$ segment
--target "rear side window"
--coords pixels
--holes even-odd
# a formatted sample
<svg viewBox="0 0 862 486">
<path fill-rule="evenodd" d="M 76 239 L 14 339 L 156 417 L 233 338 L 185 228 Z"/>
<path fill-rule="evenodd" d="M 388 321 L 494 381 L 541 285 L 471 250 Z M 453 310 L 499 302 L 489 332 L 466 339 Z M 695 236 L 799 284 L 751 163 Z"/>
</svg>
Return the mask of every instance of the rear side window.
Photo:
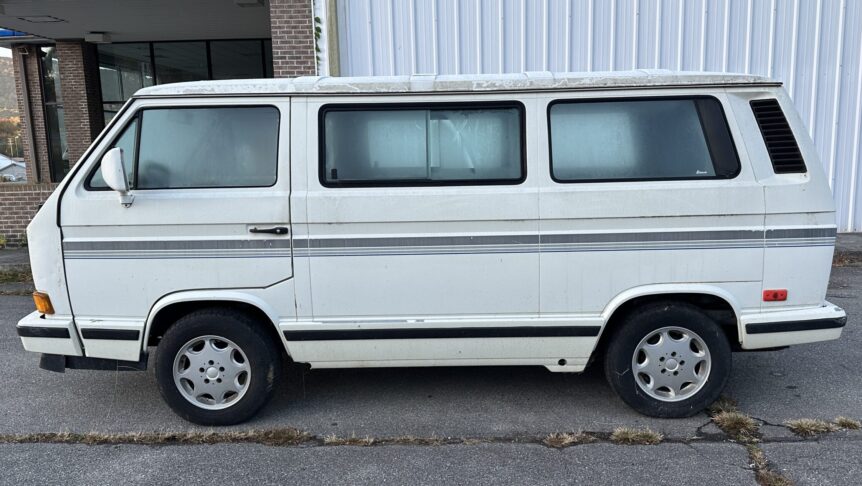
<svg viewBox="0 0 862 486">
<path fill-rule="evenodd" d="M 791 128 L 777 100 L 773 99 L 751 100 L 751 106 L 765 143 L 775 174 L 792 173 L 806 173 L 806 166 Z"/>
<path fill-rule="evenodd" d="M 740 165 L 720 103 L 712 97 L 693 97 L 689 98 L 652 98 L 609 100 L 578 100 L 553 102 L 549 109 L 551 169 L 553 179 L 558 182 L 593 182 L 639 180 L 670 180 L 732 178 L 738 174 Z"/>
<path fill-rule="evenodd" d="M 321 111 L 321 143 L 320 180 L 327 187 L 351 186 L 489 184 L 519 183 L 525 179 L 525 166 L 523 146 L 523 107 L 517 104 L 429 106 L 401 105 L 349 106 L 339 105 L 324 107 Z"/>
<path fill-rule="evenodd" d="M 129 123 L 112 146 L 123 148 L 124 163 L 131 188 L 140 189 L 260 187 L 270 186 L 276 183 L 279 123 L 279 111 L 273 106 L 246 107 L 233 107 L 169 108 L 156 108 L 144 109 Z M 85 187 L 92 190 L 108 189 L 101 174 L 101 168 L 97 166 Z"/>
</svg>

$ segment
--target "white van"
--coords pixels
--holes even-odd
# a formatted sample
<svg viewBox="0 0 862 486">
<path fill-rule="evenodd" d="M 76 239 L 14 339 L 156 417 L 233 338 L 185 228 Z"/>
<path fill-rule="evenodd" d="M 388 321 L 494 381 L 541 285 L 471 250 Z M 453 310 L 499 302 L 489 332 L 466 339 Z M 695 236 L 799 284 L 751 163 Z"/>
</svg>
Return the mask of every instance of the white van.
<svg viewBox="0 0 862 486">
<path fill-rule="evenodd" d="M 315 368 L 438 366 L 538 365 L 555 372 L 581 372 L 591 360 L 603 360 L 607 380 L 626 403 L 644 414 L 661 417 L 689 417 L 716 400 L 729 377 L 732 351 L 773 348 L 839 338 L 846 319 L 844 311 L 825 300 L 836 233 L 832 195 L 808 133 L 780 83 L 754 76 L 642 71 L 625 73 L 434 76 L 199 82 L 145 88 L 126 104 L 41 209 L 28 228 L 37 309 L 16 327 L 26 350 L 41 353 L 43 369 L 146 369 L 149 352 L 163 398 L 182 417 L 201 424 L 231 424 L 251 418 L 273 392 L 286 359 Z"/>
</svg>

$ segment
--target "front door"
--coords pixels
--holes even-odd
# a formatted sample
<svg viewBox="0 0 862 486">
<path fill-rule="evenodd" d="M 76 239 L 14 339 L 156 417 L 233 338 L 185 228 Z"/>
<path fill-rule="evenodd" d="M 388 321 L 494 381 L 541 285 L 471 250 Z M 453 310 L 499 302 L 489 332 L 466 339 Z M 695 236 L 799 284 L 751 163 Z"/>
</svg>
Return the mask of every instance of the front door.
<svg viewBox="0 0 862 486">
<path fill-rule="evenodd" d="M 128 111 L 67 187 L 60 204 L 65 265 L 73 311 L 88 356 L 137 360 L 145 319 L 155 302 L 173 292 L 200 289 L 261 288 L 292 277 L 289 210 L 289 102 L 283 99 L 259 100 L 239 106 L 224 99 L 170 101 L 142 99 Z M 110 147 L 122 147 L 133 200 L 128 208 L 120 204 L 117 193 L 107 188 L 98 169 L 99 159 Z"/>
</svg>

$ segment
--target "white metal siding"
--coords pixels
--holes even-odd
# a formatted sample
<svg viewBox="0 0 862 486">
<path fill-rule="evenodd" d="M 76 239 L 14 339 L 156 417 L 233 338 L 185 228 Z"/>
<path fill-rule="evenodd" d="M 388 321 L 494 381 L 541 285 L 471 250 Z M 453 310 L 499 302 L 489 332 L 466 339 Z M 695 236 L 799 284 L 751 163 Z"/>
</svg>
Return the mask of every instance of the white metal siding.
<svg viewBox="0 0 862 486">
<path fill-rule="evenodd" d="M 536 71 L 580 71 L 655 68 L 753 73 L 783 80 L 803 119 L 807 122 L 829 177 L 838 207 L 839 230 L 862 231 L 862 199 L 859 167 L 862 119 L 862 0 L 348 0 L 337 0 L 337 12 L 341 74 L 350 76 L 425 73 L 449 74 Z"/>
</svg>

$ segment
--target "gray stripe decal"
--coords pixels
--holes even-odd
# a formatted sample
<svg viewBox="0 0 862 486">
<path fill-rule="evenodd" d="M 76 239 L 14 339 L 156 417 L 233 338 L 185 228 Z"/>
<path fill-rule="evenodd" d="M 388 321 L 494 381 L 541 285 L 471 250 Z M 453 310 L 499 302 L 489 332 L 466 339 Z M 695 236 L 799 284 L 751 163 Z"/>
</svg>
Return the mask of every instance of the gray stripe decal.
<svg viewBox="0 0 862 486">
<path fill-rule="evenodd" d="M 667 232 L 515 235 L 330 238 L 293 239 L 293 255 L 298 257 L 403 255 L 472 254 L 558 252 L 711 249 L 819 246 L 833 246 L 836 228 L 797 228 L 772 230 L 723 230 Z M 222 258 L 283 258 L 291 256 L 291 238 L 266 240 L 190 240 L 76 241 L 63 243 L 65 257 L 71 259 L 123 259 Z"/>
<path fill-rule="evenodd" d="M 109 251 L 113 250 L 132 251 L 142 250 L 146 251 L 159 250 L 233 250 L 256 249 L 290 248 L 290 238 L 273 240 L 157 240 L 81 241 L 63 242 L 63 251 L 75 251 L 79 250 L 96 251 Z"/>
</svg>

